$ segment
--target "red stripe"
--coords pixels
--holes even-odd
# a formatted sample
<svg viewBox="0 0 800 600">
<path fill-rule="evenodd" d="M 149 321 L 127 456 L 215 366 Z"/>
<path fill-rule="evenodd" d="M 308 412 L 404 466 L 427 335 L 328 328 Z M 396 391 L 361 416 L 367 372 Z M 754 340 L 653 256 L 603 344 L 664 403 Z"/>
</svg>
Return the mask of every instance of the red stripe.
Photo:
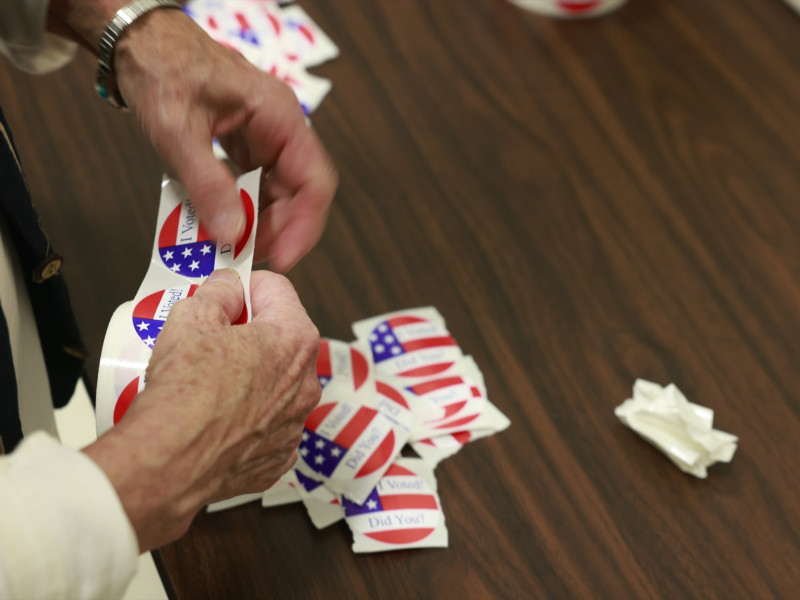
<svg viewBox="0 0 800 600">
<path fill-rule="evenodd" d="M 393 476 L 411 476 L 415 477 L 418 475 L 407 468 L 400 465 L 393 463 L 389 468 L 384 475 L 384 477 Z"/>
<path fill-rule="evenodd" d="M 336 438 L 332 441 L 337 444 L 346 448 L 350 448 L 351 446 L 366 428 L 378 411 L 367 407 L 361 406 L 343 429 L 339 433 Z"/>
<path fill-rule="evenodd" d="M 475 414 L 469 416 L 436 426 L 436 429 L 449 428 L 454 427 L 458 427 L 469 423 L 474 420 L 480 415 Z"/>
<path fill-rule="evenodd" d="M 376 381 L 376 390 L 378 393 L 409 410 L 411 410 L 401 393 L 394 388 L 385 383 L 380 381 Z"/>
<path fill-rule="evenodd" d="M 471 432 L 467 431 L 461 431 L 463 432 L 458 432 L 451 434 L 454 439 L 459 443 L 463 445 L 467 443 L 471 440 L 472 436 Z"/>
<path fill-rule="evenodd" d="M 447 346 L 455 346 L 457 345 L 453 337 L 448 335 L 439 337 L 427 338 L 412 340 L 406 342 L 402 342 L 402 345 L 406 352 L 429 348 Z"/>
<path fill-rule="evenodd" d="M 338 403 L 333 402 L 320 405 L 314 409 L 305 421 L 305 428 L 311 431 L 315 431 L 319 425 L 324 419 Z"/>
<path fill-rule="evenodd" d="M 392 495 L 380 496 L 380 501 L 384 511 L 393 510 L 418 509 L 431 509 L 436 510 L 438 507 L 434 497 L 430 494 L 394 494 Z"/>
<path fill-rule="evenodd" d="M 354 348 L 351 348 L 350 351 L 353 369 L 354 385 L 354 389 L 357 390 L 361 387 L 366 380 L 369 372 L 369 366 L 364 355 Z"/>
<path fill-rule="evenodd" d="M 116 425 L 124 416 L 132 402 L 138 393 L 139 381 L 139 377 L 137 376 L 125 387 L 119 397 L 114 409 L 113 418 L 114 425 Z"/>
<path fill-rule="evenodd" d="M 250 29 L 250 25 L 246 18 L 243 14 L 239 13 L 235 13 L 235 16 L 241 28 L 244 30 Z"/>
<path fill-rule="evenodd" d="M 388 325 L 393 328 L 404 325 L 415 323 L 423 323 L 428 321 L 424 319 L 419 317 L 409 316 L 399 316 L 387 319 Z"/>
<path fill-rule="evenodd" d="M 133 317 L 137 318 L 154 319 L 155 314 L 165 291 L 160 291 L 149 295 L 141 300 L 135 307 L 133 311 Z"/>
<path fill-rule="evenodd" d="M 447 405 L 445 408 L 445 414 L 443 418 L 448 418 L 454 415 L 464 408 L 467 403 L 466 400 Z"/>
<path fill-rule="evenodd" d="M 267 12 L 267 16 L 272 25 L 274 30 L 276 34 L 280 34 L 281 26 L 280 21 L 274 16 L 268 13 Z"/>
<path fill-rule="evenodd" d="M 243 304 L 242 311 L 240 315 L 236 321 L 231 324 L 236 325 L 246 324 L 248 321 L 248 312 L 246 304 Z"/>
<path fill-rule="evenodd" d="M 300 25 L 298 29 L 306 38 L 310 43 L 314 44 L 315 42 L 313 34 L 306 26 Z"/>
<path fill-rule="evenodd" d="M 391 430 L 378 447 L 364 464 L 355 477 L 358 478 L 368 475 L 376 471 L 392 459 L 395 453 L 395 438 L 393 430 Z"/>
<path fill-rule="evenodd" d="M 456 376 L 428 381 L 417 385 L 411 386 L 411 391 L 418 395 L 423 395 L 442 388 L 460 384 L 463 383 L 463 379 Z"/>
<path fill-rule="evenodd" d="M 446 363 L 442 363 L 421 367 L 398 373 L 399 376 L 408 377 L 424 377 L 438 374 L 443 372 L 450 368 L 455 362 L 448 362 Z"/>
<path fill-rule="evenodd" d="M 318 353 L 316 365 L 317 376 L 322 376 L 329 377 L 332 375 L 332 371 L 330 359 L 330 344 L 328 340 L 321 340 Z"/>
<path fill-rule="evenodd" d="M 211 16 L 208 17 L 208 22 L 209 26 L 213 29 L 217 29 L 218 27 L 216 20 Z"/>
<path fill-rule="evenodd" d="M 244 207 L 246 220 L 245 229 L 241 238 L 235 247 L 234 258 L 238 257 L 239 254 L 247 243 L 253 228 L 255 215 L 254 210 L 254 204 L 248 193 L 243 188 L 240 192 L 240 196 Z"/>
<path fill-rule="evenodd" d="M 481 392 L 477 387 L 473 386 L 470 388 L 473 397 L 480 397 L 482 396 Z"/>
<path fill-rule="evenodd" d="M 402 530 L 365 533 L 366 536 L 377 541 L 390 544 L 410 544 L 422 540 L 433 532 L 434 528 L 417 528 L 415 529 L 406 529 Z"/>
<path fill-rule="evenodd" d="M 181 205 L 179 205 L 171 212 L 165 221 L 160 231 L 158 243 L 159 248 L 175 246 L 177 242 Z"/>
<path fill-rule="evenodd" d="M 573 1 L 565 0 L 559 0 L 557 3 L 559 7 L 568 12 L 575 14 L 583 13 L 591 10 L 595 8 L 600 4 L 599 0 L 589 1 L 583 1 L 577 0 Z"/>
</svg>

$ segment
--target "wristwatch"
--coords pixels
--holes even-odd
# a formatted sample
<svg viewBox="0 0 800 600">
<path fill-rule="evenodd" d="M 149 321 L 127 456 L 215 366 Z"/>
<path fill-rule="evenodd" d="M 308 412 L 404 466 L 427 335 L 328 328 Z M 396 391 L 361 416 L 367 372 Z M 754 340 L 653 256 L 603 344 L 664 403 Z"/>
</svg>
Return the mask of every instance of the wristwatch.
<svg viewBox="0 0 800 600">
<path fill-rule="evenodd" d="M 98 65 L 95 84 L 95 89 L 99 96 L 107 101 L 117 109 L 125 109 L 127 106 L 119 90 L 114 69 L 114 55 L 117 43 L 127 28 L 140 17 L 153 10 L 161 8 L 182 9 L 181 5 L 172 0 L 134 0 L 117 11 L 109 24 L 105 29 L 101 37 L 98 49 Z"/>
</svg>

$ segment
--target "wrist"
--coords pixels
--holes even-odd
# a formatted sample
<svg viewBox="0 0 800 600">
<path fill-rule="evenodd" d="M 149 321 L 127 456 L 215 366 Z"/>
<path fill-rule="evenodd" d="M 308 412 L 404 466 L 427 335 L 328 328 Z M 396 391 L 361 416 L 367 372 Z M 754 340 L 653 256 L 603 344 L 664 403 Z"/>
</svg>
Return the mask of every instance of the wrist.
<svg viewBox="0 0 800 600">
<path fill-rule="evenodd" d="M 140 551 L 147 551 L 173 541 L 183 535 L 204 503 L 202 491 L 193 489 L 190 475 L 183 462 L 186 449 L 176 447 L 176 441 L 180 439 L 176 432 L 164 431 L 161 419 L 150 419 L 151 411 L 140 411 L 136 413 L 130 412 L 122 422 L 82 451 L 103 470 L 115 490 L 137 536 Z M 146 390 L 140 394 L 136 402 L 147 402 Z"/>
<path fill-rule="evenodd" d="M 82 44 L 96 54 L 102 34 L 118 10 L 127 4 L 129 0 L 51 0 L 49 7 L 49 21 L 48 28 L 62 34 L 66 34 L 74 40 Z"/>
</svg>

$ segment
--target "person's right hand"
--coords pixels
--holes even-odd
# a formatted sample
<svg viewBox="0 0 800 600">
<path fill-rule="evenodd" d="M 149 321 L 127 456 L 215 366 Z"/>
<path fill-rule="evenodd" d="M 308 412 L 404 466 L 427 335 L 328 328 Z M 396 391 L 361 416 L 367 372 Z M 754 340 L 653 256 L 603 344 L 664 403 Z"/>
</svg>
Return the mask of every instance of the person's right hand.
<svg viewBox="0 0 800 600">
<path fill-rule="evenodd" d="M 156 344 L 148 369 L 146 389 L 138 395 L 122 421 L 85 451 L 105 472 L 117 491 L 138 536 L 141 552 L 178 539 L 188 528 L 194 515 L 207 503 L 245 493 L 265 490 L 293 465 L 306 417 L 319 400 L 320 388 L 316 375 L 317 333 L 290 283 L 282 276 L 263 271 L 254 271 L 251 283 L 253 321 L 245 325 L 231 326 L 241 313 L 243 302 L 241 284 L 233 270 L 215 271 L 193 296 L 174 305 Z"/>
</svg>

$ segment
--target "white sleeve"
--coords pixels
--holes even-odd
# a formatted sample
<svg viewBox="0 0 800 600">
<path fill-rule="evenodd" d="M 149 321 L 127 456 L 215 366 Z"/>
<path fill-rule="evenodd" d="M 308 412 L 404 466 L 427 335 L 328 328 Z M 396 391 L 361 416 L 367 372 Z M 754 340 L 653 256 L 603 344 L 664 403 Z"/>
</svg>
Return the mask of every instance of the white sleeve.
<svg viewBox="0 0 800 600">
<path fill-rule="evenodd" d="M 137 569 L 138 543 L 132 527 L 113 487 L 99 467 L 83 453 L 63 446 L 47 434 L 39 432 L 29 437 L 11 454 L 0 458 L 0 598 L 120 598 Z"/>
<path fill-rule="evenodd" d="M 15 66 L 23 70 L 35 73 L 41 73 L 54 70 L 62 66 L 72 58 L 77 48 L 75 43 L 45 31 L 49 0 L 0 0 L 0 52 L 8 57 Z"/>
</svg>

